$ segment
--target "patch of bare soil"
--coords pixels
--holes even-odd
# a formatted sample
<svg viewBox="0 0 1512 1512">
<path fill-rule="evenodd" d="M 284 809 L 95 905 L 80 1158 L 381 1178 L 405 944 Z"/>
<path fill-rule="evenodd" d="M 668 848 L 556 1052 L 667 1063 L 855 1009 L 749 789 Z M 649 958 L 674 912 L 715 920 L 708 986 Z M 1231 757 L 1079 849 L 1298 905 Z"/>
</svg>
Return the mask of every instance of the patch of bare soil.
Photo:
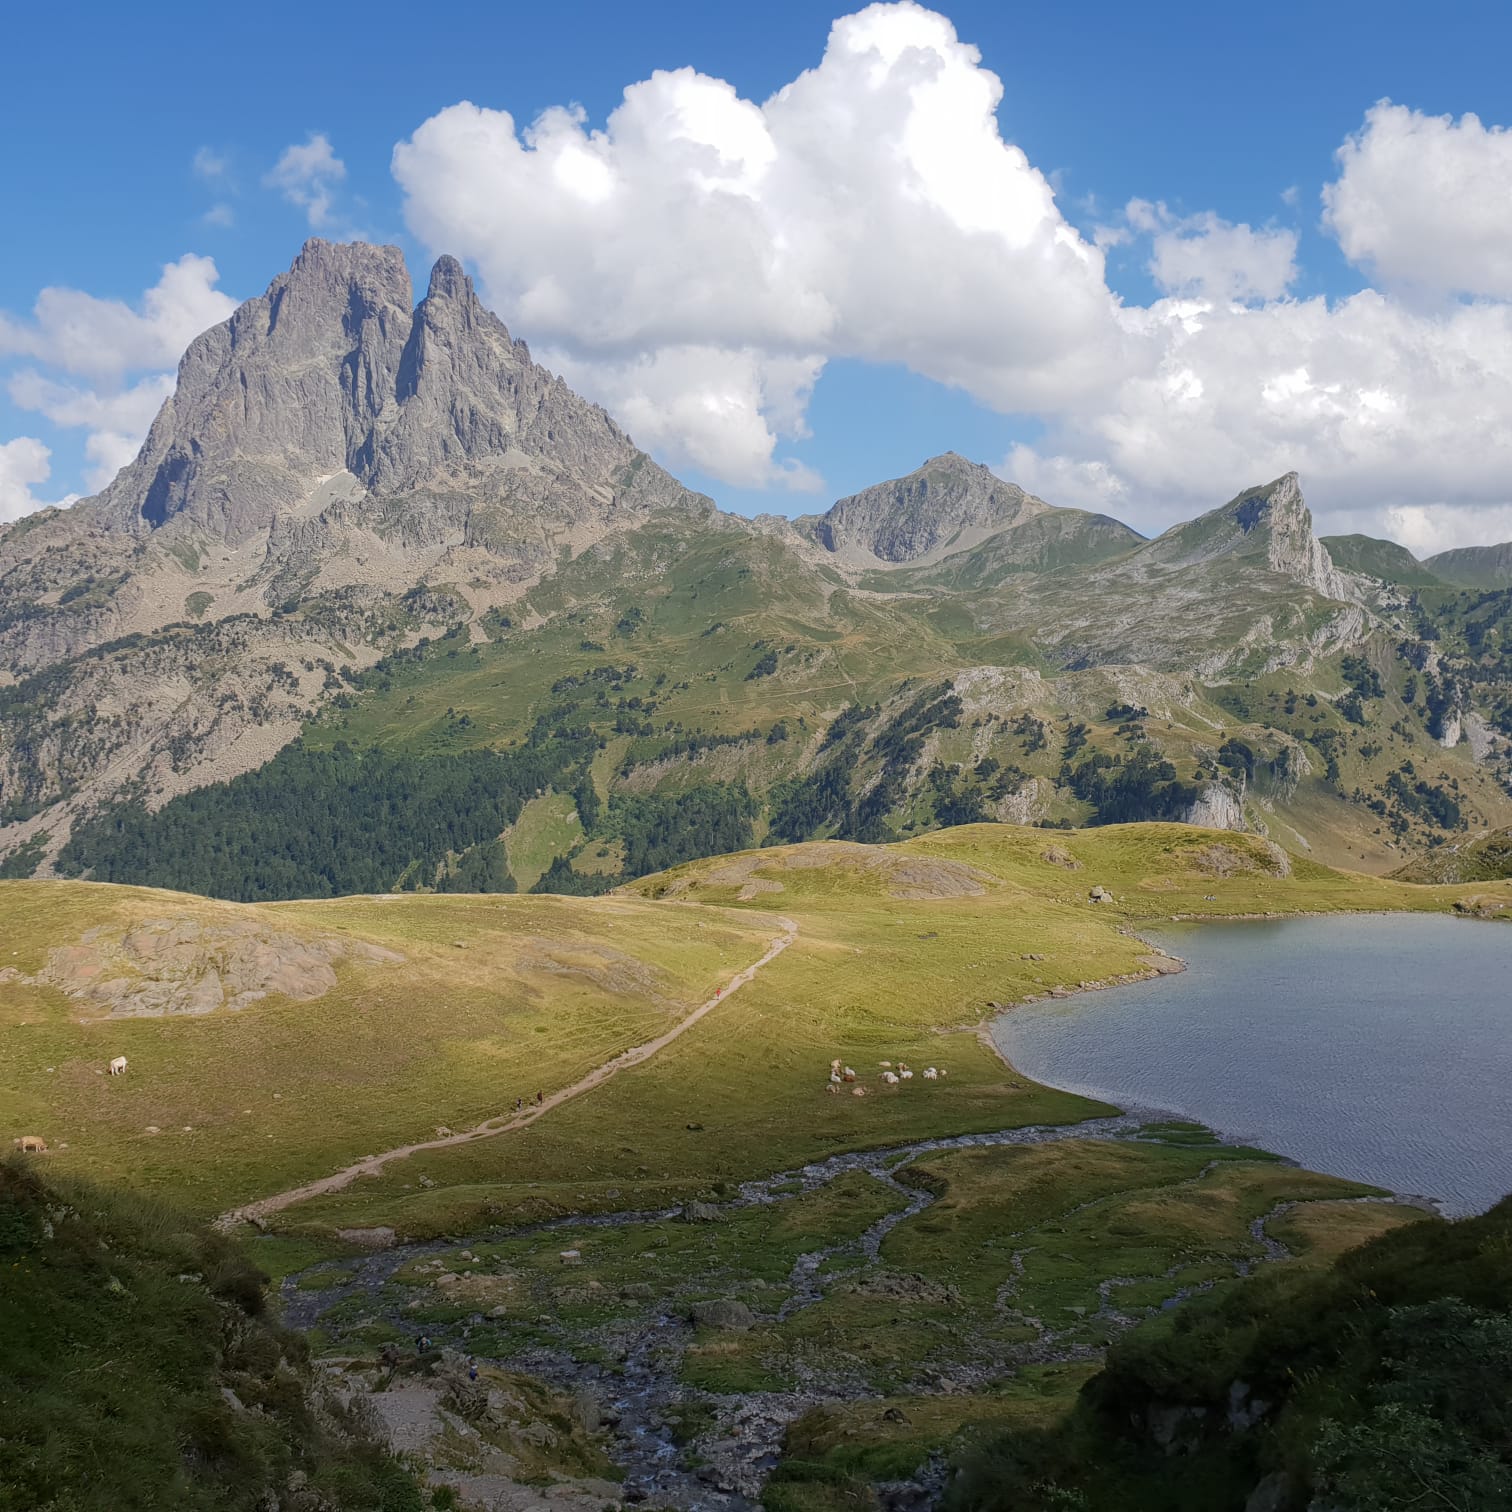
<svg viewBox="0 0 1512 1512">
<path fill-rule="evenodd" d="M 121 1018 L 209 1013 L 223 1008 L 238 1010 L 276 993 L 297 1001 L 316 1000 L 336 985 L 335 964 L 343 959 L 379 965 L 403 961 L 398 953 L 366 942 L 324 937 L 306 938 L 253 922 L 206 923 L 192 918 L 148 919 L 122 933 L 103 925 L 86 931 L 75 944 L 54 948 L 36 977 L 18 979 L 54 987 L 89 1008 Z"/>
<path fill-rule="evenodd" d="M 1082 868 L 1082 863 L 1064 849 L 1058 846 L 1051 846 L 1041 853 L 1041 859 L 1047 863 L 1069 870 L 1078 870 Z"/>
</svg>

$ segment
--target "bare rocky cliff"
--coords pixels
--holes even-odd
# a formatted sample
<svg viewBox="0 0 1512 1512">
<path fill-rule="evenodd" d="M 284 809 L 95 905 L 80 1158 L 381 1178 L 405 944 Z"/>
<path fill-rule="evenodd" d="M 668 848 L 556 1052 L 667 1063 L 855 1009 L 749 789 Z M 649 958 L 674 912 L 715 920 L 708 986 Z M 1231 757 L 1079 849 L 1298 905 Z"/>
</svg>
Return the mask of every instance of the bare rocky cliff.
<svg viewBox="0 0 1512 1512">
<path fill-rule="evenodd" d="M 413 307 L 409 276 L 397 248 L 309 241 L 289 271 L 190 346 L 180 366 L 178 387 L 154 423 L 143 451 L 86 510 L 111 527 L 143 535 L 186 517 L 216 538 L 235 545 L 310 501 L 319 484 L 345 473 L 370 497 L 396 497 L 466 482 L 478 502 L 536 503 L 562 523 L 605 522 L 613 513 L 679 497 L 687 492 L 641 454 L 602 409 L 583 400 L 531 359 L 528 349 L 482 306 L 461 266 L 449 256 L 436 262 L 425 297 Z"/>
</svg>

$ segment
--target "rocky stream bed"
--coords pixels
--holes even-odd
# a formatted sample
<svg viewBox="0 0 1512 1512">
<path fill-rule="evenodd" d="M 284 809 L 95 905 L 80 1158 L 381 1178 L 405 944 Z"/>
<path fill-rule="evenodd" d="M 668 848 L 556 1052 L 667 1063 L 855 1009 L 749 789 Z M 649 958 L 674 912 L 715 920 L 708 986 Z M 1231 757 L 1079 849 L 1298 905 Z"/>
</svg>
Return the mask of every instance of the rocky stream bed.
<svg viewBox="0 0 1512 1512">
<path fill-rule="evenodd" d="M 648 1285 L 622 1288 L 639 1306 L 588 1331 L 549 1327 L 501 1359 L 477 1358 L 546 1383 L 572 1401 L 574 1416 L 589 1434 L 598 1434 L 622 1476 L 621 1500 L 702 1512 L 749 1512 L 778 1461 L 789 1425 L 816 1407 L 881 1398 L 856 1363 L 843 1357 L 795 1365 L 794 1389 L 715 1392 L 692 1387 L 683 1377 L 684 1360 L 697 1337 L 779 1324 L 820 1303 L 837 1285 L 865 1278 L 888 1295 L 917 1295 L 933 1283 L 884 1269 L 879 1254 L 887 1235 L 937 1201 L 934 1190 L 905 1176 L 919 1158 L 950 1151 L 1083 1140 L 1149 1143 L 1149 1113 L 1129 1113 L 1074 1125 L 1042 1126 L 919 1141 L 885 1149 L 845 1154 L 746 1183 L 728 1200 L 679 1208 L 556 1219 L 473 1237 L 472 1246 L 563 1231 L 584 1234 L 676 1220 L 718 1224 L 741 1212 L 793 1201 L 846 1177 L 861 1176 L 883 1187 L 895 1204 L 859 1234 L 797 1255 L 774 1308 L 758 1313 L 739 1300 L 690 1301 L 675 1284 L 656 1296 Z M 398 1272 L 446 1256 L 477 1259 L 458 1241 L 401 1244 L 285 1278 L 282 1291 L 285 1320 L 296 1329 L 321 1328 L 334 1312 L 381 1319 L 401 1338 L 416 1342 L 427 1333 L 448 1346 L 453 1369 L 480 1345 L 472 1336 L 487 1320 L 477 1312 L 450 1326 L 418 1322 L 395 1296 Z M 923 1370 L 913 1385 L 919 1395 L 978 1391 L 1025 1365 L 1096 1358 L 1100 1348 L 1085 1341 L 1088 1320 L 1114 1334 L 1215 1284 L 1212 1276 L 1193 1285 L 1178 1281 L 1183 1263 L 1165 1273 L 1172 1286 L 1156 1307 L 1119 1307 L 1114 1293 L 1135 1279 L 1114 1274 L 1099 1279 L 1097 1312 L 1058 1326 L 1020 1309 L 1016 1294 L 1026 1251 L 1013 1250 L 1011 1275 L 997 1291 L 996 1312 L 1028 1334 L 1018 1344 L 982 1339 L 946 1372 Z M 943 1484 L 946 1466 L 934 1455 L 909 1479 L 877 1487 L 884 1506 L 908 1510 L 932 1504 Z M 1253 1253 L 1226 1265 L 1233 1276 L 1290 1253 L 1266 1226 L 1294 1203 L 1286 1202 L 1248 1224 Z M 309 1278 L 331 1272 L 338 1283 L 311 1290 Z M 519 1499 L 502 1498 L 484 1505 L 514 1508 Z"/>
</svg>

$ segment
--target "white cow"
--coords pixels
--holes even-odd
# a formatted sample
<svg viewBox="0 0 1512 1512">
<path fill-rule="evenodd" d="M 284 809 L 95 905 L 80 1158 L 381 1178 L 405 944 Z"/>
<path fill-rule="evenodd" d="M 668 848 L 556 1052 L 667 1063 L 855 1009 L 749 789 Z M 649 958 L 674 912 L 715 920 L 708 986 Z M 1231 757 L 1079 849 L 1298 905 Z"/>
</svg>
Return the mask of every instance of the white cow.
<svg viewBox="0 0 1512 1512">
<path fill-rule="evenodd" d="M 889 1085 L 897 1085 L 899 1081 L 898 1075 L 891 1071 L 887 1071 L 882 1074 L 882 1080 Z"/>
<path fill-rule="evenodd" d="M 899 1074 L 902 1080 L 912 1079 L 914 1075 L 914 1071 L 905 1069 Z"/>
<path fill-rule="evenodd" d="M 832 1084 L 837 1084 L 842 1081 L 842 1077 L 839 1071 L 836 1070 L 831 1072 L 829 1079 Z"/>
<path fill-rule="evenodd" d="M 109 1073 L 112 1077 L 126 1072 L 128 1063 L 126 1057 L 122 1056 L 118 1056 L 109 1061 Z"/>
</svg>

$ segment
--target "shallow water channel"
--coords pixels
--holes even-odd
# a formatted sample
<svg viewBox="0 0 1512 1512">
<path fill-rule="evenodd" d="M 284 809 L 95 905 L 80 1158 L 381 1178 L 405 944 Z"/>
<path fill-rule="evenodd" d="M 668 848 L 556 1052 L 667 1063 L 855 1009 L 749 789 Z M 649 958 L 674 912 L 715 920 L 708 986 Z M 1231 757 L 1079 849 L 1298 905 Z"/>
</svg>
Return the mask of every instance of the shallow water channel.
<svg viewBox="0 0 1512 1512">
<path fill-rule="evenodd" d="M 625 1500 L 695 1512 L 756 1512 L 763 1483 L 779 1459 L 786 1427 L 814 1405 L 875 1396 L 863 1382 L 826 1377 L 801 1380 L 793 1391 L 720 1395 L 689 1388 L 680 1377 L 683 1355 L 695 1336 L 685 1304 L 666 1297 L 651 1303 L 619 1336 L 619 1362 L 612 1368 L 580 1355 L 568 1340 L 516 1350 L 503 1364 L 595 1402 L 612 1428 L 611 1455 L 624 1472 Z M 796 1257 L 778 1310 L 765 1321 L 777 1322 L 819 1302 L 844 1275 L 876 1263 L 886 1234 L 936 1200 L 932 1192 L 898 1179 L 912 1161 L 935 1152 L 993 1146 L 1027 1146 L 1069 1139 L 1136 1140 L 1153 1109 L 1078 1123 L 929 1139 L 882 1150 L 844 1154 L 740 1185 L 738 1197 L 717 1206 L 725 1213 L 793 1200 L 850 1173 L 861 1173 L 892 1189 L 904 1202 L 853 1238 Z M 342 1285 L 320 1290 L 301 1289 L 298 1276 L 286 1278 L 283 1290 L 285 1321 L 298 1328 L 315 1327 L 332 1307 L 362 1297 L 401 1331 L 417 1336 L 421 1328 L 396 1306 L 387 1285 L 396 1272 L 418 1258 L 461 1249 L 457 1241 L 404 1245 L 360 1258 L 326 1263 L 354 1275 Z M 664 1222 L 680 1209 L 563 1218 L 472 1237 L 474 1245 L 494 1238 Z M 1019 1362 L 1090 1357 L 1087 1348 L 1038 1318 L 1017 1314 L 1037 1332 L 1037 1341 L 1013 1351 Z M 944 1464 L 932 1463 L 882 1498 L 886 1507 L 915 1508 L 934 1504 L 942 1483 Z M 1288 1251 L 1265 1228 L 1288 1202 L 1250 1224 L 1253 1258 L 1233 1260 L 1230 1273 L 1244 1276 L 1260 1259 L 1283 1259 Z M 972 1389 L 1001 1375 L 1011 1361 L 985 1358 L 953 1364 L 951 1390 Z M 692 1401 L 709 1410 L 709 1426 L 698 1435 L 696 1459 L 690 1460 L 673 1431 L 673 1420 Z M 1110 1276 L 1100 1284 L 1097 1319 L 1115 1332 L 1139 1320 L 1119 1309 L 1116 1291 L 1127 1279 Z M 1177 1305 L 1195 1290 L 1174 1278 L 1163 1306 Z M 1013 1310 L 1012 1281 L 999 1297 L 999 1309 Z M 467 1350 L 466 1331 L 454 1345 Z"/>
<path fill-rule="evenodd" d="M 1323 1172 L 1432 1198 L 1451 1217 L 1484 1210 L 1512 1189 L 1512 930 L 1505 923 L 1471 921 L 1440 915 L 1371 915 L 1163 926 L 1146 936 L 1189 963 L 1187 972 L 1144 983 L 1012 1008 L 994 1022 L 993 1038 L 1015 1066 L 1034 1080 L 1114 1102 L 1163 1107 Z"/>
</svg>

